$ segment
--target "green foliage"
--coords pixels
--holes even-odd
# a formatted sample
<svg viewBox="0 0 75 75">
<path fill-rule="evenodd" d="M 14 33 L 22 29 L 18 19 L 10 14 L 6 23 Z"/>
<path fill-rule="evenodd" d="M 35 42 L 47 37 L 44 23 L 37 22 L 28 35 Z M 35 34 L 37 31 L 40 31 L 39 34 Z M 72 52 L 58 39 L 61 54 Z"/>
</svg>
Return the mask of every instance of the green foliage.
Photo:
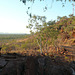
<svg viewBox="0 0 75 75">
<path fill-rule="evenodd" d="M 48 26 L 55 24 L 55 20 L 53 21 L 48 21 L 47 25 L 48 23 Z"/>
<path fill-rule="evenodd" d="M 28 46 L 25 42 L 25 44 L 21 44 L 21 48 L 26 49 L 28 48 Z"/>
<path fill-rule="evenodd" d="M 9 46 L 7 45 L 2 45 L 2 51 L 8 52 Z"/>
<path fill-rule="evenodd" d="M 34 37 L 33 39 L 29 39 L 23 43 L 21 44 L 21 48 L 26 50 L 28 49 L 30 49 L 28 50 L 33 49 L 37 47 L 37 43 Z"/>
<path fill-rule="evenodd" d="M 51 27 L 48 27 L 43 30 L 43 34 L 47 35 L 45 36 L 51 38 L 56 39 L 58 34 L 59 34 L 59 31 L 54 28 L 50 26 Z"/>
<path fill-rule="evenodd" d="M 16 40 L 22 39 L 26 38 L 30 36 L 29 34 L 0 34 L 0 41 L 2 44 L 7 43 L 11 43 L 16 42 Z"/>
<path fill-rule="evenodd" d="M 15 39 L 24 38 L 26 34 L 0 34 L 0 40 L 1 40 L 8 39 L 6 40 L 11 39 Z"/>
<path fill-rule="evenodd" d="M 58 16 L 57 17 L 58 22 L 62 17 Z"/>
<path fill-rule="evenodd" d="M 35 32 L 39 32 L 46 24 L 46 17 L 44 16 L 35 16 L 35 15 L 31 17 L 28 22 L 30 22 L 28 23 L 30 24 L 25 27 L 29 28 L 31 33 Z"/>
<path fill-rule="evenodd" d="M 73 14 L 70 14 L 69 17 L 72 18 L 73 16 Z"/>
<path fill-rule="evenodd" d="M 69 59 L 69 57 L 65 56 L 65 60 L 69 61 L 69 63 L 71 59 Z"/>
<path fill-rule="evenodd" d="M 47 43 L 50 45 L 51 45 L 51 41 L 49 39 Z"/>
<path fill-rule="evenodd" d="M 72 25 L 68 25 L 70 26 L 64 27 L 64 31 L 68 31 L 66 32 L 70 33 L 68 32 L 73 30 L 73 26 Z"/>
</svg>

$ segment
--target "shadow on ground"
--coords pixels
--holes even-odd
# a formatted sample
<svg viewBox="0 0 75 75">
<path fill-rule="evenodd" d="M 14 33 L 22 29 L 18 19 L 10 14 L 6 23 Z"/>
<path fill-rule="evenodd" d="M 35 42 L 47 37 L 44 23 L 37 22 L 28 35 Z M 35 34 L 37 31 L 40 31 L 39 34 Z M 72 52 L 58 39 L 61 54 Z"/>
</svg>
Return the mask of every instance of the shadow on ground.
<svg viewBox="0 0 75 75">
<path fill-rule="evenodd" d="M 75 61 L 69 62 L 65 61 L 59 57 L 53 58 L 52 58 L 48 56 L 43 56 L 45 55 L 41 56 L 22 56 L 18 54 L 14 53 L 13 54 L 1 55 L 0 58 L 0 75 L 75 75 Z"/>
</svg>

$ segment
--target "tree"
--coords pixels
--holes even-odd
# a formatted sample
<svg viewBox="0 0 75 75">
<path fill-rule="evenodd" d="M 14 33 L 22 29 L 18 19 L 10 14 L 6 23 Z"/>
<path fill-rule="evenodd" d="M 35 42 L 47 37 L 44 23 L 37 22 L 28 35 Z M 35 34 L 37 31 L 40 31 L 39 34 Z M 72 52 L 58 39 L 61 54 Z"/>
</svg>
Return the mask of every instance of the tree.
<svg viewBox="0 0 75 75">
<path fill-rule="evenodd" d="M 35 15 L 31 17 L 28 22 L 29 22 L 29 25 L 25 26 L 30 29 L 31 32 L 39 32 L 45 25 L 46 21 L 46 17 L 44 16 L 37 16 Z"/>
<path fill-rule="evenodd" d="M 50 25 L 48 25 L 46 21 L 46 17 L 44 16 L 34 16 L 36 15 L 32 16 L 29 20 L 29 26 L 28 24 L 27 28 L 31 29 L 29 30 L 35 33 L 35 37 L 37 41 L 38 45 L 40 49 L 41 55 L 43 52 L 42 51 L 43 49 L 46 50 L 47 53 L 48 47 L 48 41 L 50 37 L 52 44 L 54 44 L 54 39 L 56 39 L 58 34 L 58 31 Z M 50 21 L 49 24 L 53 24 L 51 25 L 55 24 L 55 21 Z"/>
<path fill-rule="evenodd" d="M 48 23 L 48 26 L 55 24 L 55 20 L 53 21 L 48 21 L 47 25 Z"/>
<path fill-rule="evenodd" d="M 58 16 L 57 17 L 58 22 L 62 17 Z"/>
<path fill-rule="evenodd" d="M 58 30 L 56 30 L 53 26 L 49 25 L 51 26 L 47 26 L 43 29 L 42 33 L 43 39 L 43 44 L 44 42 L 43 47 L 46 51 L 47 52 L 50 46 L 50 45 L 54 45 L 54 40 L 57 39 L 58 33 L 59 33 Z"/>
<path fill-rule="evenodd" d="M 46 23 L 46 17 L 44 16 L 36 16 L 34 15 L 33 17 L 32 13 L 29 13 L 28 11 L 31 7 L 32 6 L 28 6 L 28 8 L 27 13 L 30 17 L 29 22 L 29 26 L 28 24 L 27 28 L 30 28 L 30 32 L 33 34 L 35 33 L 33 32 L 38 32 L 38 34 L 36 34 L 37 36 L 36 40 L 37 38 L 37 42 L 40 48 L 41 54 L 42 52 L 42 39 L 44 41 L 45 38 L 47 40 L 45 41 L 46 43 L 46 49 L 47 47 L 47 42 L 49 37 L 51 37 L 53 44 L 54 42 L 53 41 L 56 37 L 58 35 L 58 31 L 52 28 L 51 29 L 47 29 L 47 25 L 48 26 L 55 24 L 55 21 L 48 21 L 50 22 Z M 28 5 L 28 2 L 33 4 L 33 2 L 34 4 L 36 0 L 19 0 L 21 1 L 26 5 L 27 4 Z M 65 1 L 66 3 L 67 0 L 56 0 L 57 1 L 61 1 L 64 7 L 63 1 Z M 48 6 L 47 8 L 47 3 L 46 5 L 42 5 L 44 6 L 44 10 L 47 10 Z M 58 16 L 58 20 L 59 20 L 63 17 Z M 42 1 L 46 1 L 44 0 L 38 0 L 41 2 Z M 46 30 L 42 30 L 45 28 L 46 28 Z M 54 0 L 51 1 L 54 2 Z M 73 0 L 71 0 L 73 1 L 75 1 L 75 0 Z M 69 0 L 67 1 L 71 1 Z M 66 18 L 66 17 L 65 16 L 65 18 Z M 49 33 L 48 34 L 48 32 L 49 32 Z M 42 35 L 42 33 L 43 33 L 43 34 Z M 46 38 L 45 37 L 46 35 Z"/>
<path fill-rule="evenodd" d="M 73 14 L 70 14 L 69 16 L 70 18 L 73 17 Z"/>
<path fill-rule="evenodd" d="M 41 53 L 42 55 L 42 43 L 43 37 L 41 32 L 42 28 L 44 28 L 46 25 L 46 17 L 44 16 L 35 16 L 35 15 L 31 17 L 28 22 L 29 22 L 29 25 L 27 26 L 26 27 L 30 29 L 30 31 L 34 33 L 38 32 L 38 34 L 36 34 L 36 39 L 38 44 L 40 48 Z"/>
</svg>

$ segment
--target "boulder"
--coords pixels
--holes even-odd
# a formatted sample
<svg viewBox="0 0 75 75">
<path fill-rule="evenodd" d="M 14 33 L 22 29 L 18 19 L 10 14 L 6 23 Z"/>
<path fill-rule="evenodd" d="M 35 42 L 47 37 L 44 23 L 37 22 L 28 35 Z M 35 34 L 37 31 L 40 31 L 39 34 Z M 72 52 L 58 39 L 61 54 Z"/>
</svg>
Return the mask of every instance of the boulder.
<svg viewBox="0 0 75 75">
<path fill-rule="evenodd" d="M 9 60 L 7 64 L 3 69 L 2 68 L 1 75 L 23 75 L 24 73 L 25 62 L 23 61 L 15 61 L 11 60 L 10 61 Z"/>
<path fill-rule="evenodd" d="M 61 66 L 57 65 L 59 66 L 53 66 L 52 70 L 51 68 L 51 73 L 48 75 L 52 74 L 50 75 L 72 75 L 72 69 L 71 71 L 70 67 L 65 66 Z"/>
<path fill-rule="evenodd" d="M 36 65 L 35 64 L 34 57 L 32 56 L 29 57 L 28 56 L 25 64 L 25 75 L 36 75 L 36 71 L 35 67 Z"/>
<path fill-rule="evenodd" d="M 0 75 L 75 75 L 75 61 L 72 61 L 71 63 L 64 61 L 63 63 L 63 60 L 59 60 L 62 58 L 56 57 L 57 58 L 52 58 L 48 56 L 28 56 L 22 57 L 24 56 L 20 57 L 17 56 L 15 60 L 15 58 L 8 60 L 10 59 L 6 59 L 2 57 L 1 59 L 0 57 Z"/>
<path fill-rule="evenodd" d="M 0 69 L 1 69 L 6 66 L 7 62 L 7 61 L 4 60 L 6 59 L 0 58 Z"/>
</svg>

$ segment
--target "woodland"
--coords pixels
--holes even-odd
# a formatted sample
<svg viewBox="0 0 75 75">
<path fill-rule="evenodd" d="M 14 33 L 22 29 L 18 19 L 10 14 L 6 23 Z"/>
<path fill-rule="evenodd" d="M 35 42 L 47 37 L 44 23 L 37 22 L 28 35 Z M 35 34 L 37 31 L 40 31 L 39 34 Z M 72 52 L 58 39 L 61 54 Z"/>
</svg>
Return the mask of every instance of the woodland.
<svg viewBox="0 0 75 75">
<path fill-rule="evenodd" d="M 40 16 L 32 15 L 32 13 L 29 13 L 28 9 L 27 12 L 27 13 L 29 16 L 30 17 L 28 21 L 29 24 L 26 27 L 31 30 L 30 31 L 31 34 L 0 34 L 0 75 L 75 75 L 75 16 L 72 14 L 71 14 L 67 16 L 62 16 L 64 17 L 59 16 L 57 17 L 57 21 L 55 20 L 51 20 L 47 22 L 46 20 L 46 16 Z M 26 5 L 27 2 L 35 3 L 35 0 L 19 0 L 21 1 Z M 62 1 L 68 2 L 65 0 L 56 0 L 57 2 L 59 1 L 64 2 Z M 70 2 L 75 0 L 67 0 L 70 1 Z M 47 10 L 47 8 L 45 5 L 45 9 Z M 41 1 L 46 1 L 44 0 L 38 0 Z M 65 7 L 65 4 L 61 5 L 63 6 L 64 5 Z M 27 8 L 30 9 L 30 7 Z"/>
</svg>

